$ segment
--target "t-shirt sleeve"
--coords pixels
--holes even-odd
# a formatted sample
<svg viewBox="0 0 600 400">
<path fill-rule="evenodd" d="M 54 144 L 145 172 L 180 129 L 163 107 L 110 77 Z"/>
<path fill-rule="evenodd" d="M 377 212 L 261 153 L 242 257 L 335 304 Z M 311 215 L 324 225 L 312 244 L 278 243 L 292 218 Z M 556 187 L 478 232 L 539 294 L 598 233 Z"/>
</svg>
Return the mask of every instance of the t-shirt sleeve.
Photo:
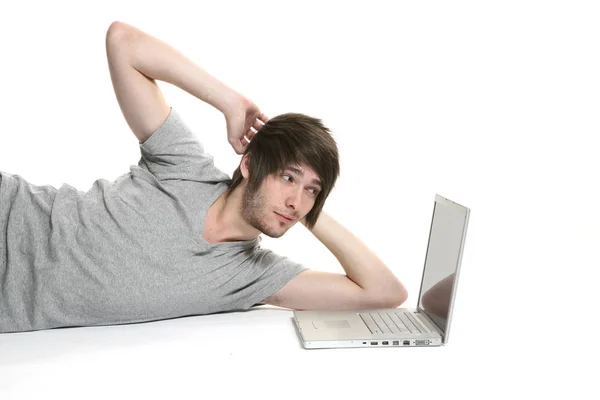
<svg viewBox="0 0 600 400">
<path fill-rule="evenodd" d="M 302 272 L 310 269 L 288 258 L 277 254 L 267 249 L 260 249 L 249 266 L 249 271 L 252 275 L 249 284 L 245 286 L 242 290 L 246 292 L 241 298 L 242 299 L 236 308 L 246 310 L 274 294 L 282 288 L 291 280 Z"/>
<path fill-rule="evenodd" d="M 171 107 L 169 115 L 163 123 L 150 137 L 140 144 L 141 157 L 138 163 L 139 167 L 146 170 L 152 174 L 159 180 L 189 180 L 201 182 L 219 182 L 231 179 L 230 177 L 214 165 L 214 159 L 211 155 L 206 153 L 203 146 L 196 135 L 184 121 L 176 110 Z"/>
</svg>

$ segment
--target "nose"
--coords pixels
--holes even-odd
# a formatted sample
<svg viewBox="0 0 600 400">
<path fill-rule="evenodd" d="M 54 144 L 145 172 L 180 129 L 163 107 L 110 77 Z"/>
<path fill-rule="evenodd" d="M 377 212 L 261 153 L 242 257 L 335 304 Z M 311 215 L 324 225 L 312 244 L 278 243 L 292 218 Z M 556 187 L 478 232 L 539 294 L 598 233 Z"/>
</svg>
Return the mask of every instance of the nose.
<svg viewBox="0 0 600 400">
<path fill-rule="evenodd" d="M 302 187 L 298 187 L 294 188 L 290 188 L 288 192 L 286 194 L 286 206 L 295 210 L 297 210 L 300 208 L 302 199 Z"/>
</svg>

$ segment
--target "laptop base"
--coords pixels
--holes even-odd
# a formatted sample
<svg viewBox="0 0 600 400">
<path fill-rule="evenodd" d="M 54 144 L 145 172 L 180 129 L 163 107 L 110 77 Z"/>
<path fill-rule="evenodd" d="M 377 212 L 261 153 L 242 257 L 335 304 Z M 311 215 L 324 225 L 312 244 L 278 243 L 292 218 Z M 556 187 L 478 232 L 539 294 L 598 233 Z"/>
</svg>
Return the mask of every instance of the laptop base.
<svg viewBox="0 0 600 400">
<path fill-rule="evenodd" d="M 381 334 L 375 335 L 370 333 L 365 327 L 363 332 L 357 336 L 355 330 L 347 330 L 349 335 L 344 338 L 329 339 L 319 338 L 314 336 L 314 332 L 311 328 L 303 335 L 298 318 L 301 315 L 305 316 L 313 313 L 309 312 L 300 312 L 296 311 L 295 315 L 292 319 L 298 337 L 305 349 L 355 348 L 376 347 L 380 348 L 397 347 L 426 347 L 439 346 L 443 345 L 442 340 L 442 336 L 437 332 L 433 332 L 426 334 L 422 334 L 417 337 L 411 334 Z M 342 312 L 338 315 L 352 318 L 352 313 Z M 325 312 L 325 314 L 336 315 L 338 312 Z M 304 319 L 302 323 L 306 326 L 308 320 Z M 318 314 L 323 315 L 323 311 Z"/>
</svg>

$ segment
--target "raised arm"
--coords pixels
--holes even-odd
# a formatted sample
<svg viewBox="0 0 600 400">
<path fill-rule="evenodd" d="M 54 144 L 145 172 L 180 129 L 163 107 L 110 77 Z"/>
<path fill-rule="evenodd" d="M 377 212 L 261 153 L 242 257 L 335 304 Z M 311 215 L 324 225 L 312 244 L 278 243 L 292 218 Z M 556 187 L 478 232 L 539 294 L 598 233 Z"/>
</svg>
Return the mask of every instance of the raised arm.
<svg viewBox="0 0 600 400">
<path fill-rule="evenodd" d="M 259 127 L 254 120 L 246 122 L 247 116 L 256 118 L 260 113 L 257 107 L 238 93 L 209 74 L 181 53 L 166 43 L 126 23 L 115 21 L 109 27 L 106 36 L 106 49 L 111 78 L 117 99 L 125 119 L 141 144 L 166 120 L 170 110 L 155 80 L 161 80 L 175 85 L 201 100 L 213 106 L 224 114 L 227 120 L 229 136 L 237 136 L 238 142 L 248 130 L 250 126 Z M 240 146 L 234 146 L 236 151 L 240 150 Z"/>
</svg>

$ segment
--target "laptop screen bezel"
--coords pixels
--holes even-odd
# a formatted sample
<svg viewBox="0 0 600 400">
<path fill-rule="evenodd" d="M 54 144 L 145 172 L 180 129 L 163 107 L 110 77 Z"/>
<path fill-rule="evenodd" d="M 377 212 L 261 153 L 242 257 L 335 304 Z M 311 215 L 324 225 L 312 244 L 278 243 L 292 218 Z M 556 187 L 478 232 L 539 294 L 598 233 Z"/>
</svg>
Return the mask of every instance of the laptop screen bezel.
<svg viewBox="0 0 600 400">
<path fill-rule="evenodd" d="M 426 315 L 431 322 L 442 332 L 442 343 L 446 343 L 448 340 L 452 316 L 460 270 L 466 235 L 470 213 L 470 209 L 452 201 L 436 193 L 428 240 L 424 265 L 419 293 L 417 300 L 417 310 Z M 460 247 L 456 263 L 455 276 L 453 283 L 446 323 L 446 327 L 439 326 L 434 318 L 431 317 L 429 313 L 420 307 L 420 303 L 427 263 L 427 258 L 429 254 L 429 247 L 431 243 L 431 237 L 436 210 L 439 205 L 447 206 L 464 215 L 464 223 L 463 230 L 461 234 Z"/>
</svg>

